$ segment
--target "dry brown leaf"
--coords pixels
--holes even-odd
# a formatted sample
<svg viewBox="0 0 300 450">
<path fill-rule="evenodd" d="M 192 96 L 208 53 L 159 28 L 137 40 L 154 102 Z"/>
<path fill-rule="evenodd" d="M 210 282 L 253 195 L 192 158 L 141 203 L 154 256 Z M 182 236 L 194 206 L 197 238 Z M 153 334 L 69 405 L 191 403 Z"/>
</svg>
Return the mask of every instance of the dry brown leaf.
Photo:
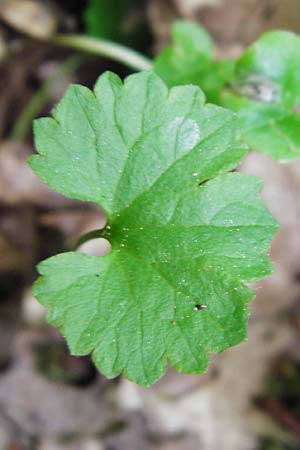
<svg viewBox="0 0 300 450">
<path fill-rule="evenodd" d="M 52 206 L 67 205 L 75 202 L 55 193 L 39 180 L 27 164 L 27 158 L 31 155 L 32 151 L 23 143 L 8 141 L 0 143 L 0 202 L 11 205 L 16 205 L 24 203 L 29 203 L 46 208 Z"/>
<path fill-rule="evenodd" d="M 46 38 L 52 35 L 56 31 L 57 25 L 57 18 L 52 8 L 50 8 L 48 2 L 29 0 L 2 0 L 0 4 L 0 16 L 7 24 L 20 31 L 38 38 Z"/>
</svg>

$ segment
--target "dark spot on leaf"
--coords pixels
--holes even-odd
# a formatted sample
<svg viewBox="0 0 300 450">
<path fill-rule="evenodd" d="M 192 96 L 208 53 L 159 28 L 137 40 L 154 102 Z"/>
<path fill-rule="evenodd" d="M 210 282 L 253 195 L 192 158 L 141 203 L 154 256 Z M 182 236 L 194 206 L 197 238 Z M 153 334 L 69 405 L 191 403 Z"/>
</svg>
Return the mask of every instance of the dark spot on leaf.
<svg viewBox="0 0 300 450">
<path fill-rule="evenodd" d="M 196 304 L 194 307 L 195 312 L 196 311 L 199 311 L 204 309 L 207 308 L 207 305 Z"/>
<path fill-rule="evenodd" d="M 198 184 L 198 186 L 202 186 L 207 183 L 208 179 L 207 179 L 200 181 Z"/>
</svg>

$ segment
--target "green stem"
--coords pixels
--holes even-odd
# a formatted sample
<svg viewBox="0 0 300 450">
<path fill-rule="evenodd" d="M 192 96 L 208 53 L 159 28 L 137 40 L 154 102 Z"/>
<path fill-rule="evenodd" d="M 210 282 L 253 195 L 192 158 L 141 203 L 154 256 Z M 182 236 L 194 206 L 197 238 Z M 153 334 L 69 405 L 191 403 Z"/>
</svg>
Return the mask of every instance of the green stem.
<svg viewBox="0 0 300 450">
<path fill-rule="evenodd" d="M 58 68 L 53 75 L 51 75 L 33 95 L 19 116 L 15 124 L 11 133 L 11 139 L 21 141 L 25 139 L 32 125 L 32 121 L 38 116 L 40 112 L 45 106 L 49 100 L 50 95 L 54 85 L 64 77 L 73 72 L 81 65 L 84 60 L 83 56 L 77 54 L 70 57 L 62 64 Z"/>
<path fill-rule="evenodd" d="M 94 38 L 82 35 L 70 34 L 59 34 L 50 38 L 50 42 L 51 42 L 57 45 L 64 46 L 97 55 L 106 57 L 121 63 L 137 71 L 152 69 L 152 61 L 135 51 L 122 45 L 109 41 L 98 38 Z"/>
<path fill-rule="evenodd" d="M 59 34 L 44 40 L 60 46 L 64 46 L 84 52 L 106 57 L 121 63 L 137 71 L 152 69 L 152 61 L 135 51 L 119 44 L 106 40 L 81 35 L 71 34 Z M 53 85 L 63 76 L 75 70 L 80 65 L 82 58 L 78 55 L 73 56 L 60 66 L 53 76 L 51 76 L 33 96 L 21 113 L 14 126 L 10 137 L 15 140 L 25 140 L 33 120 L 43 108 L 47 102 Z"/>
<path fill-rule="evenodd" d="M 72 250 L 75 250 L 86 242 L 93 239 L 100 238 L 105 238 L 107 233 L 106 229 L 97 229 L 99 230 L 94 230 L 83 235 L 76 241 L 74 245 L 72 245 Z"/>
</svg>

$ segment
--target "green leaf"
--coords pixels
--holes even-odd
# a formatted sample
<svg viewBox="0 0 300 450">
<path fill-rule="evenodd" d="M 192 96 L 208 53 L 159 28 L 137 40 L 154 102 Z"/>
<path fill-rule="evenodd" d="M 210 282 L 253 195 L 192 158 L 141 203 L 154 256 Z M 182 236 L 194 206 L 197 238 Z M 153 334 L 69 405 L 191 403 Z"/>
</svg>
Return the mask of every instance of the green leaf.
<svg viewBox="0 0 300 450">
<path fill-rule="evenodd" d="M 231 91 L 225 92 L 222 103 L 240 114 L 240 124 L 243 137 L 250 146 L 255 150 L 266 153 L 276 160 L 289 160 L 300 157 L 300 39 L 298 35 L 284 31 L 277 31 L 264 34 L 251 46 L 245 52 L 237 63 L 235 77 Z"/>
<path fill-rule="evenodd" d="M 193 84 L 200 86 L 205 93 L 208 101 L 215 103 L 220 103 L 220 92 L 225 83 L 231 80 L 234 66 L 233 61 L 213 61 L 213 44 L 211 38 L 204 28 L 194 23 L 186 21 L 177 21 L 172 28 L 172 35 L 173 43 L 155 58 L 154 71 L 171 87 L 178 85 Z"/>
<path fill-rule="evenodd" d="M 89 34 L 95 37 L 99 37 L 109 39 L 114 39 L 118 40 L 123 37 L 121 31 L 120 33 L 121 24 L 128 10 L 131 0 L 90 0 L 85 11 L 84 17 L 88 34 Z"/>
<path fill-rule="evenodd" d="M 148 26 L 143 17 L 139 12 L 143 6 L 140 0 L 90 0 L 84 13 L 85 26 L 87 34 L 94 37 L 117 41 L 133 47 L 141 47 L 148 38 L 149 33 Z"/>
<path fill-rule="evenodd" d="M 168 89 L 158 76 L 150 72 L 142 72 L 126 78 L 124 85 L 115 74 L 105 73 L 100 77 L 93 92 L 82 86 L 72 85 L 53 113 L 54 118 L 39 119 L 35 124 L 35 141 L 39 154 L 30 159 L 31 166 L 42 179 L 57 191 L 78 199 L 94 202 L 105 210 L 108 224 L 101 234 L 111 242 L 112 250 L 107 256 L 99 257 L 73 252 L 55 256 L 39 264 L 40 279 L 35 283 L 34 294 L 48 309 L 48 321 L 61 329 L 73 354 L 80 355 L 91 353 L 96 366 L 109 379 L 123 372 L 129 379 L 148 387 L 165 373 L 167 362 L 180 371 L 188 373 L 200 373 L 207 369 L 209 352 L 218 352 L 245 339 L 249 300 L 254 296 L 244 282 L 262 277 L 271 272 L 270 262 L 266 256 L 276 225 L 260 199 L 261 181 L 255 177 L 230 172 L 245 155 L 247 149 L 236 139 L 236 116 L 232 112 L 213 105 L 204 105 L 204 95 L 198 87 L 190 85 Z"/>
</svg>

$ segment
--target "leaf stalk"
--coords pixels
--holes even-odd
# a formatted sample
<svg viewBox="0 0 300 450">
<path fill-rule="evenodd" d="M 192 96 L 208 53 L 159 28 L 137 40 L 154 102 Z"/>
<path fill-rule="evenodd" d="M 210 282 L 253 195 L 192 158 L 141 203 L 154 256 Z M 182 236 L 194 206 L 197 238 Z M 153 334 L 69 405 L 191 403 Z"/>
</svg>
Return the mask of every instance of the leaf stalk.
<svg viewBox="0 0 300 450">
<path fill-rule="evenodd" d="M 102 238 L 106 238 L 107 236 L 107 232 L 106 228 L 102 229 L 99 229 L 88 232 L 81 236 L 75 243 L 72 247 L 73 252 L 74 251 L 76 250 L 82 245 L 86 242 L 93 239 Z"/>
<path fill-rule="evenodd" d="M 64 46 L 96 55 L 106 57 L 123 64 L 136 71 L 148 70 L 152 68 L 152 61 L 136 51 L 117 43 L 111 41 L 98 38 L 95 38 L 83 35 L 71 34 L 57 34 L 49 39 L 52 43 L 60 46 Z"/>
</svg>

